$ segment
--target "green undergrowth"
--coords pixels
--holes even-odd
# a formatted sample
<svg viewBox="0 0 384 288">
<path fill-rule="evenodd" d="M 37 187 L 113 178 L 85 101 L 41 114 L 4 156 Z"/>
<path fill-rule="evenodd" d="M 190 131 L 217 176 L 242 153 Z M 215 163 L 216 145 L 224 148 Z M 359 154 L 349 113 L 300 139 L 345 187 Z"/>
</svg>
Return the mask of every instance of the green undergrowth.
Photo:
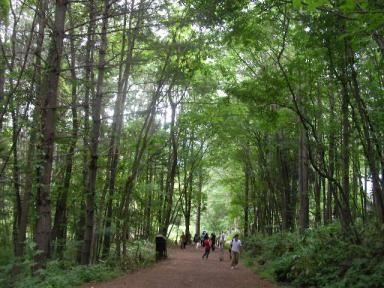
<svg viewBox="0 0 384 288">
<path fill-rule="evenodd" d="M 33 257 L 27 256 L 19 265 L 20 273 L 15 277 L 12 272 L 15 262 L 11 260 L 7 264 L 0 266 L 0 287 L 31 288 L 58 288 L 75 287 L 85 283 L 105 281 L 150 265 L 154 263 L 155 258 L 154 245 L 145 241 L 136 241 L 128 244 L 127 252 L 125 257 L 120 257 L 112 256 L 104 261 L 100 261 L 96 264 L 87 266 L 79 265 L 67 259 L 75 259 L 68 255 L 64 255 L 63 260 L 53 260 L 49 261 L 46 269 L 42 270 L 39 277 L 32 276 L 31 272 L 33 263 L 32 260 Z M 66 254 L 72 254 L 70 246 Z"/>
<path fill-rule="evenodd" d="M 383 287 L 384 279 L 384 242 L 382 234 L 376 227 L 360 225 L 357 226 L 361 244 L 355 244 L 344 236 L 338 223 L 334 223 L 327 226 L 307 231 L 303 234 L 293 233 L 278 234 L 270 236 L 255 235 L 247 239 L 244 244 L 245 252 L 243 258 L 245 265 L 255 267 L 257 273 L 263 278 L 287 284 L 293 287 L 322 287 L 335 288 L 348 287 L 375 288 Z"/>
</svg>

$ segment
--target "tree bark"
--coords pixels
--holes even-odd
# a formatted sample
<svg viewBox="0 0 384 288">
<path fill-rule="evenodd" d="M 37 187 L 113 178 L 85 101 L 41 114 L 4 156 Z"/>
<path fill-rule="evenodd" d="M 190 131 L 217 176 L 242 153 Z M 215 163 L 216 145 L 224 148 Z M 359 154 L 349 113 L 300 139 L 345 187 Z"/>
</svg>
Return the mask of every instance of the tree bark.
<svg viewBox="0 0 384 288">
<path fill-rule="evenodd" d="M 245 150 L 244 157 L 244 200 L 243 204 L 244 216 L 244 237 L 248 237 L 249 233 L 249 202 L 250 192 L 252 188 L 251 186 L 252 168 L 250 161 L 250 149 L 248 144 L 244 149 Z"/>
<path fill-rule="evenodd" d="M 162 226 L 161 230 L 163 235 L 167 235 L 169 225 L 170 225 L 171 216 L 172 208 L 173 201 L 174 187 L 176 172 L 177 165 L 178 153 L 177 141 L 175 124 L 176 114 L 176 110 L 177 104 L 170 100 L 172 114 L 171 117 L 169 145 L 170 149 L 168 161 L 168 166 L 166 183 L 165 192 L 166 192 L 165 197 L 165 204 L 164 217 Z"/>
<path fill-rule="evenodd" d="M 72 126 L 71 139 L 65 161 L 65 168 L 63 185 L 59 192 L 58 198 L 56 204 L 56 210 L 52 232 L 52 239 L 53 241 L 57 240 L 56 247 L 57 253 L 59 258 L 62 258 L 66 243 L 67 225 L 67 204 L 68 196 L 72 175 L 73 165 L 75 154 L 75 150 L 78 136 L 79 124 L 77 112 L 77 79 L 75 67 L 76 67 L 76 53 L 73 33 L 70 31 L 70 46 L 71 60 L 70 65 L 72 92 L 71 90 L 72 101 L 71 105 L 72 119 Z"/>
<path fill-rule="evenodd" d="M 55 117 L 57 105 L 58 91 L 58 86 L 61 60 L 63 48 L 64 31 L 65 17 L 67 2 L 66 0 L 57 0 L 55 7 L 55 21 L 53 29 L 53 34 L 47 62 L 47 71 L 42 82 L 41 99 L 42 106 L 41 109 L 41 135 L 40 148 L 42 156 L 41 161 L 41 173 L 40 175 L 36 206 L 37 210 L 37 224 L 35 234 L 37 248 L 40 252 L 35 257 L 36 264 L 34 268 L 36 271 L 41 268 L 45 267 L 46 262 L 50 255 L 51 231 L 51 216 L 50 193 L 51 178 L 55 133 Z"/>
<path fill-rule="evenodd" d="M 148 161 L 147 162 L 147 170 L 148 168 L 147 177 L 147 184 L 145 200 L 144 209 L 144 229 L 143 234 L 145 239 L 150 240 L 151 234 L 151 228 L 152 228 L 151 224 L 152 206 L 153 190 L 154 180 L 156 173 L 155 168 L 154 168 L 156 164 L 154 160 L 149 157 Z"/>
<path fill-rule="evenodd" d="M 94 94 L 94 75 L 93 70 L 94 58 L 94 54 L 95 38 L 94 40 L 96 17 L 96 8 L 94 0 L 90 0 L 88 8 L 89 10 L 89 23 L 87 31 L 87 37 L 85 61 L 85 75 L 84 77 L 85 87 L 83 107 L 84 111 L 83 130 L 83 160 L 82 181 L 83 193 L 81 196 L 80 211 L 76 227 L 75 240 L 79 243 L 83 240 L 85 229 L 84 230 L 86 213 L 85 209 L 85 198 L 88 193 L 88 183 L 89 173 L 88 169 L 89 157 L 88 153 L 89 147 L 89 132 L 90 128 L 89 119 L 90 113 L 89 106 L 90 99 Z M 77 262 L 81 264 L 82 252 L 82 244 L 79 244 L 77 246 Z"/>
<path fill-rule="evenodd" d="M 21 210 L 18 225 L 17 240 L 15 244 L 15 257 L 22 257 L 24 254 L 24 246 L 26 238 L 26 233 L 28 222 L 28 217 L 30 202 L 32 195 L 32 191 L 35 178 L 35 156 L 37 140 L 37 127 L 36 123 L 39 123 L 39 112 L 38 114 L 39 100 L 37 96 L 34 100 L 35 106 L 32 113 L 32 126 L 30 130 L 30 134 L 26 162 L 24 189 L 21 201 Z M 36 48 L 34 52 L 35 56 L 35 86 L 36 95 L 40 95 L 41 91 L 41 69 L 42 71 L 41 62 L 41 57 L 44 39 L 44 33 L 47 21 L 46 16 L 48 5 L 47 1 L 41 0 L 39 3 L 38 12 L 38 23 L 39 27 L 38 32 L 38 36 L 36 42 Z"/>
<path fill-rule="evenodd" d="M 317 175 L 316 174 L 315 181 L 314 193 L 315 199 L 315 222 L 318 227 L 321 223 L 321 195 L 322 185 L 321 178 Z"/>
<path fill-rule="evenodd" d="M 99 52 L 98 69 L 98 76 L 96 86 L 96 91 L 95 96 L 92 102 L 92 128 L 90 138 L 90 156 L 89 165 L 88 188 L 88 193 L 86 196 L 86 215 L 85 222 L 84 241 L 82 251 L 81 264 L 85 265 L 90 264 L 91 256 L 94 228 L 94 215 L 95 203 L 96 185 L 98 153 L 98 149 L 100 133 L 101 119 L 100 117 L 101 113 L 102 99 L 104 95 L 104 80 L 106 61 L 107 43 L 108 41 L 107 34 L 109 13 L 111 5 L 109 0 L 104 0 L 102 27 Z"/>
<path fill-rule="evenodd" d="M 330 127 L 328 136 L 329 140 L 328 151 L 328 172 L 331 177 L 334 177 L 335 166 L 336 146 L 336 140 L 335 142 L 336 133 L 334 128 L 335 122 L 335 99 L 334 95 L 331 90 L 329 93 L 329 112 L 330 110 L 329 121 Z M 327 184 L 327 190 L 326 203 L 324 217 L 324 223 L 329 224 L 332 220 L 332 213 L 333 209 L 332 202 L 332 196 L 336 192 L 334 183 L 328 179 Z"/>
<path fill-rule="evenodd" d="M 15 255 L 19 255 L 21 251 L 17 251 L 22 247 L 22 244 L 20 248 L 19 241 L 19 236 L 18 238 L 22 209 L 20 188 L 20 168 L 19 163 L 18 140 L 18 116 L 19 118 L 18 108 L 14 107 L 12 113 L 12 145 L 14 146 L 13 153 L 13 176 L 12 178 L 14 191 L 15 195 L 15 199 L 13 231 L 14 253 Z"/>
<path fill-rule="evenodd" d="M 341 213 L 345 214 L 345 220 L 351 223 L 353 219 L 350 219 L 350 207 L 349 202 L 350 186 L 349 188 L 350 180 L 349 172 L 350 166 L 350 154 L 349 149 L 350 135 L 349 112 L 349 96 L 346 84 L 342 82 L 341 114 L 342 120 L 342 129 L 341 154 L 341 166 L 342 188 L 342 194 L 343 204 Z M 345 79 L 345 75 L 341 77 Z"/>
<path fill-rule="evenodd" d="M 294 227 L 294 215 L 296 196 L 295 198 L 292 192 L 292 187 L 290 179 L 291 178 L 289 170 L 290 170 L 289 165 L 287 158 L 287 152 L 284 146 L 284 134 L 281 130 L 276 134 L 277 146 L 277 157 L 280 165 L 280 181 L 281 189 L 283 192 L 281 209 L 282 207 L 282 230 L 287 232 L 288 231 L 293 231 Z"/>
<path fill-rule="evenodd" d="M 202 198 L 203 180 L 203 174 L 202 169 L 200 169 L 198 179 L 198 189 L 197 193 L 198 193 L 197 198 L 197 202 L 196 219 L 196 223 L 195 232 L 199 237 L 201 234 L 201 230 L 200 232 L 201 224 L 201 216 L 202 202 Z"/>
<path fill-rule="evenodd" d="M 308 175 L 309 169 L 308 156 L 307 143 L 305 133 L 302 128 L 300 132 L 299 155 L 299 186 L 300 204 L 299 223 L 300 227 L 300 231 L 302 232 L 309 227 L 309 206 L 308 183 Z"/>
</svg>

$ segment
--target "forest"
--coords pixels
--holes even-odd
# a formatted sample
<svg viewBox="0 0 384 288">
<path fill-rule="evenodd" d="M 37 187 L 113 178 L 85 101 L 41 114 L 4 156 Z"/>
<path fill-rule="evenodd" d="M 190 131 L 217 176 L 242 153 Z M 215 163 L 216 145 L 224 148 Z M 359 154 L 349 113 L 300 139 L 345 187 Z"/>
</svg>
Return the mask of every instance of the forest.
<svg viewBox="0 0 384 288">
<path fill-rule="evenodd" d="M 5 0 L 0 0 L 0 287 L 74 287 L 88 281 L 100 281 L 152 264 L 154 260 L 154 237 L 160 232 L 174 243 L 184 231 L 189 240 L 203 231 L 240 233 L 244 243 L 244 261 L 264 278 L 296 287 L 382 287 L 384 279 L 384 2 L 379 0 Z"/>
</svg>

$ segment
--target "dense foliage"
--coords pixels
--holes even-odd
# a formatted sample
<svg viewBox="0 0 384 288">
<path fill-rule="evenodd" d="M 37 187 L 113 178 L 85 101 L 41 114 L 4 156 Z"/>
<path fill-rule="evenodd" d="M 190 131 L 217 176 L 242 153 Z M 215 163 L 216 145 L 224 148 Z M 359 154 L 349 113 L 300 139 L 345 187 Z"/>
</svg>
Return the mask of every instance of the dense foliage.
<svg viewBox="0 0 384 288">
<path fill-rule="evenodd" d="M 12 275 L 15 263 L 11 261 L 7 263 L 2 264 L 0 272 L 0 283 L 1 287 L 29 287 L 54 288 L 75 287 L 87 282 L 99 282 L 114 278 L 124 273 L 131 272 L 149 265 L 153 264 L 155 259 L 153 244 L 143 241 L 136 241 L 131 243 L 126 256 L 118 259 L 112 256 L 92 266 L 79 266 L 73 259 L 76 252 L 74 243 L 69 243 L 66 251 L 62 259 L 49 261 L 45 270 L 41 272 L 42 277 L 33 277 L 30 273 L 33 263 L 33 258 L 34 252 L 31 246 L 28 250 L 27 254 L 20 268 L 22 270 L 16 275 Z M 5 255 L 2 255 L 2 260 L 6 260 Z M 13 258 L 9 257 L 8 260 Z"/>
<path fill-rule="evenodd" d="M 335 223 L 328 226 L 307 231 L 303 234 L 292 233 L 284 234 L 277 234 L 273 236 L 254 236 L 247 239 L 246 246 L 250 266 L 255 263 L 257 272 L 268 279 L 291 284 L 295 287 L 381 287 L 384 280 L 384 268 L 383 264 L 384 248 L 380 233 L 372 227 L 365 227 L 358 225 L 359 233 L 364 236 L 364 242 L 358 245 L 352 243 L 343 235 L 340 225 Z"/>
</svg>

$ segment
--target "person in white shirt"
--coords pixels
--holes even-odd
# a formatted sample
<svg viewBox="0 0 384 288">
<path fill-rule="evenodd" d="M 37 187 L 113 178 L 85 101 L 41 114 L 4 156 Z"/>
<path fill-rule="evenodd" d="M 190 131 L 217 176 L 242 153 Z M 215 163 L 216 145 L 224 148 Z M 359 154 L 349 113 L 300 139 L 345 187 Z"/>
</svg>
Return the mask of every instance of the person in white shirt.
<svg viewBox="0 0 384 288">
<path fill-rule="evenodd" d="M 239 236 L 237 233 L 232 241 L 231 246 L 232 258 L 231 269 L 233 269 L 237 268 L 239 259 L 239 255 L 241 250 L 241 246 L 242 246 L 241 240 L 239 240 Z"/>
</svg>

